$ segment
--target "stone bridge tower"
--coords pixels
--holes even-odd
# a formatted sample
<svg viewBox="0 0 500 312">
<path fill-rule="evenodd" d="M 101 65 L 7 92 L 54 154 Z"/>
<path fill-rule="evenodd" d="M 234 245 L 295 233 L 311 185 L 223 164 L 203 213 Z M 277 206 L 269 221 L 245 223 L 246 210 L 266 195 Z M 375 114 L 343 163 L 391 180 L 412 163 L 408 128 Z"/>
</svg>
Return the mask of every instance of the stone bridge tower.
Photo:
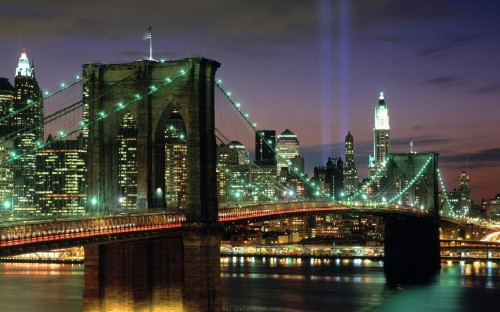
<svg viewBox="0 0 500 312">
<path fill-rule="evenodd" d="M 123 64 L 87 64 L 83 66 L 85 112 L 88 122 L 88 211 L 115 212 L 119 199 L 118 152 L 117 137 L 121 122 L 127 113 L 131 114 L 137 126 L 137 195 L 136 210 L 144 212 L 164 208 L 164 201 L 157 199 L 158 193 L 165 189 L 165 126 L 170 115 L 174 110 L 180 113 L 185 124 L 187 145 L 187 171 L 186 208 L 188 222 L 210 223 L 217 220 L 216 185 L 215 171 L 216 159 L 214 125 L 214 79 L 215 73 L 220 64 L 212 60 L 200 58 L 189 58 L 178 61 L 160 62 L 146 60 Z"/>
<path fill-rule="evenodd" d="M 88 211 L 112 213 L 119 203 L 119 149 L 117 137 L 124 120 L 135 126 L 133 132 L 135 153 L 136 179 L 134 185 L 135 211 L 140 212 L 156 211 L 165 208 L 165 200 L 158 200 L 160 191 L 165 189 L 165 132 L 167 123 L 172 112 L 181 116 L 184 123 L 187 149 L 187 166 L 186 206 L 180 207 L 186 214 L 186 224 L 177 231 L 167 231 L 160 238 L 108 243 L 85 247 L 85 277 L 83 311 L 222 311 L 222 301 L 220 275 L 220 247 L 221 231 L 217 222 L 218 214 L 216 191 L 216 148 L 214 119 L 214 75 L 220 64 L 212 60 L 200 58 L 189 58 L 178 61 L 160 62 L 146 60 L 123 64 L 88 64 L 83 66 L 84 78 L 84 121 L 89 129 L 83 133 L 87 136 L 88 158 Z"/>
</svg>

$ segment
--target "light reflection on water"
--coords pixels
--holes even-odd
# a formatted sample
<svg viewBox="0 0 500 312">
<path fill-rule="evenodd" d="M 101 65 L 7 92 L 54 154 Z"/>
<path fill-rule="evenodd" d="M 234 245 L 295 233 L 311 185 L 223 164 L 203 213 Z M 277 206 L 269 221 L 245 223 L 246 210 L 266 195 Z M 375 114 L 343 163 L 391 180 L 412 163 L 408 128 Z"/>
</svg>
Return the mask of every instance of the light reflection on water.
<svg viewBox="0 0 500 312">
<path fill-rule="evenodd" d="M 255 257 L 248 261 L 227 261 L 223 258 L 221 264 L 224 305 L 231 308 L 289 311 L 451 311 L 498 311 L 497 294 L 500 290 L 500 272 L 498 262 L 443 262 L 441 272 L 432 283 L 421 285 L 398 285 L 392 288 L 386 285 L 382 261 L 373 261 L 357 259 L 349 260 L 318 259 L 270 258 Z"/>
<path fill-rule="evenodd" d="M 432 283 L 424 285 L 401 285 L 391 288 L 386 285 L 382 261 L 356 260 L 280 258 L 272 257 L 222 257 L 221 262 L 221 272 L 224 301 L 224 307 L 239 311 L 250 310 L 269 311 L 441 311 L 498 311 L 500 286 L 500 268 L 497 262 L 442 262 L 441 272 Z M 0 311 L 82 311 L 83 276 L 83 265 L 39 264 L 18 264 L 0 263 Z"/>
</svg>

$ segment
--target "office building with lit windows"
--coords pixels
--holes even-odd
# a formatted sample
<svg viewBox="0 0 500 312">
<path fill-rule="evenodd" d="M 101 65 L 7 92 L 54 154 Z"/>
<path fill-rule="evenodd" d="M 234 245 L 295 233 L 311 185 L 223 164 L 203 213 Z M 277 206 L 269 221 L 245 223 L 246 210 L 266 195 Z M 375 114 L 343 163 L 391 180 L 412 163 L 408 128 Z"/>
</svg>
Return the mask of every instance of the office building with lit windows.
<svg viewBox="0 0 500 312">
<path fill-rule="evenodd" d="M 346 195 L 354 194 L 358 188 L 358 183 L 357 170 L 355 165 L 354 154 L 354 139 L 351 133 L 349 131 L 345 138 L 345 154 L 344 158 L 345 160 L 343 169 L 344 183 L 344 191 Z"/>
<path fill-rule="evenodd" d="M 373 141 L 374 149 L 374 153 L 373 157 L 370 157 L 369 168 L 369 176 L 373 176 L 377 170 L 384 166 L 388 155 L 390 151 L 390 136 L 389 113 L 388 105 L 386 104 L 383 92 L 380 92 L 379 101 L 375 108 L 375 116 L 374 137 Z"/>
<path fill-rule="evenodd" d="M 282 133 L 278 135 L 276 142 L 276 150 L 277 152 L 276 157 L 277 165 L 277 169 L 278 175 L 283 167 L 290 167 L 289 163 L 294 157 L 299 156 L 299 141 L 296 134 L 287 129 L 282 132 Z"/>
<path fill-rule="evenodd" d="M 250 201 L 253 199 L 252 192 L 256 192 L 248 187 L 250 180 L 250 168 L 251 168 L 249 152 L 239 141 L 233 141 L 228 144 L 221 144 L 217 146 L 217 172 L 218 194 L 218 203 L 245 201 Z"/>
<path fill-rule="evenodd" d="M 11 120 L 7 118 L 9 113 L 13 108 L 14 102 L 15 89 L 14 88 L 7 78 L 0 78 L 0 137 L 3 141 L 0 145 L 0 160 L 3 164 L 0 168 L 0 206 L 2 212 L 6 214 L 11 212 L 13 196 L 13 171 L 12 164 L 7 162 L 11 157 L 10 153 L 13 152 L 13 141 L 9 139 L 9 134 L 14 131 L 11 124 Z"/>
<path fill-rule="evenodd" d="M 471 191 L 469 185 L 469 177 L 465 171 L 462 171 L 459 177 L 459 187 L 448 193 L 448 200 L 450 205 L 451 211 L 446 211 L 446 213 L 451 214 L 462 217 L 468 217 L 470 213 L 472 203 L 471 198 Z"/>
<path fill-rule="evenodd" d="M 35 200 L 37 211 L 44 214 L 61 215 L 71 215 L 85 212 L 86 202 L 86 186 L 85 182 L 86 170 L 85 162 L 86 154 L 86 149 L 83 148 L 83 142 L 81 134 L 76 140 L 53 140 L 50 134 L 45 145 L 36 151 L 36 177 Z"/>
<path fill-rule="evenodd" d="M 44 110 L 42 93 L 35 77 L 35 72 L 32 66 L 30 66 L 25 49 L 23 47 L 16 72 L 14 88 L 15 89 L 14 104 L 12 110 L 15 113 L 9 121 L 12 126 L 19 134 L 14 139 L 13 150 L 10 155 L 15 159 L 12 166 L 14 179 L 13 210 L 19 215 L 32 214 L 38 212 L 34 201 L 35 189 L 36 157 L 35 147 L 43 141 L 44 129 Z"/>
<path fill-rule="evenodd" d="M 13 109 L 14 101 L 15 90 L 14 88 L 7 78 L 0 77 L 0 118 L 3 118 L 0 122 L 0 126 L 6 126 L 10 123 L 5 119 L 9 113 L 9 111 Z M 7 134 L 3 130 L 0 134 L 1 135 Z"/>
</svg>

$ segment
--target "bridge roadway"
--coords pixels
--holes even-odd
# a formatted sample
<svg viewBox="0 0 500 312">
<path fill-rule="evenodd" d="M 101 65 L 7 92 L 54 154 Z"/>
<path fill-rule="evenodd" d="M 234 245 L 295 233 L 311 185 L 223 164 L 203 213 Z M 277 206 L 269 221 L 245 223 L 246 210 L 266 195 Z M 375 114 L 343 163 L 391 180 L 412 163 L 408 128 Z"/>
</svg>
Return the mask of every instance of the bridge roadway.
<svg viewBox="0 0 500 312">
<path fill-rule="evenodd" d="M 159 212 L 157 213 L 133 213 L 126 215 L 91 217 L 84 217 L 68 219 L 58 219 L 11 222 L 4 224 L 0 227 L 0 256 L 9 256 L 40 251 L 87 245 L 110 241 L 121 241 L 164 236 L 169 231 L 180 230 L 186 222 L 185 214 L 178 212 Z M 372 207 L 360 205 L 352 207 L 332 202 L 290 202 L 288 203 L 275 203 L 252 205 L 240 205 L 233 207 L 220 207 L 219 212 L 219 223 L 231 222 L 245 220 L 267 220 L 275 218 L 284 218 L 312 214 L 333 212 L 340 213 L 366 213 L 378 215 L 399 214 L 425 217 L 431 215 L 428 211 L 412 207 L 393 205 L 382 207 Z"/>
</svg>

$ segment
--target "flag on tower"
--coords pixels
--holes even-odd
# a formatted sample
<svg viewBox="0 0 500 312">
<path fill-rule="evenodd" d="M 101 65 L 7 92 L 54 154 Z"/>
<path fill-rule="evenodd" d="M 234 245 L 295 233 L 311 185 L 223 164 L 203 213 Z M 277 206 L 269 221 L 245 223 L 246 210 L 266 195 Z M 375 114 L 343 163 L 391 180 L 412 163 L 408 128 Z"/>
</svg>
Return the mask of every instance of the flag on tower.
<svg viewBox="0 0 500 312">
<path fill-rule="evenodd" d="M 143 38 L 144 40 L 149 39 L 153 38 L 152 37 L 152 34 L 151 25 L 146 31 L 143 36 Z"/>
</svg>

